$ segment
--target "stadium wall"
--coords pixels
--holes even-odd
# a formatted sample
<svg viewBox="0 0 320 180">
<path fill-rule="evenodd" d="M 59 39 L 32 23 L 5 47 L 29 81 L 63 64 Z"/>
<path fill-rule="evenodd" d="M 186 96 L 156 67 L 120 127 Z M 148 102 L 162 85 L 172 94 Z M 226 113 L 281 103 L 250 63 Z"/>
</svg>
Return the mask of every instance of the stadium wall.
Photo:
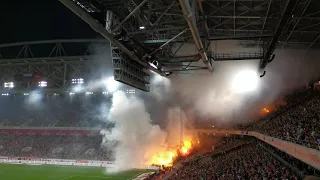
<svg viewBox="0 0 320 180">
<path fill-rule="evenodd" d="M 196 131 L 199 133 L 214 133 L 218 135 L 220 134 L 223 135 L 231 134 L 232 135 L 240 135 L 253 136 L 271 145 L 292 156 L 310 165 L 319 170 L 320 170 L 320 151 L 297 144 L 279 139 L 269 136 L 255 132 L 249 131 L 234 130 L 212 129 L 197 129 Z"/>
<path fill-rule="evenodd" d="M 104 161 L 84 160 L 80 160 L 60 159 L 52 159 L 36 158 L 16 157 L 0 157 L 0 163 L 14 164 L 18 164 L 37 165 L 57 165 L 76 166 L 99 167 L 112 168 L 114 168 L 116 164 L 112 161 Z M 160 168 L 153 166 L 144 166 L 146 167 L 142 167 L 142 169 L 152 169 L 156 170 Z"/>
<path fill-rule="evenodd" d="M 104 161 L 84 160 L 79 160 L 59 159 L 51 159 L 35 158 L 15 157 L 0 157 L 0 163 L 16 164 L 20 164 L 39 165 L 60 165 L 79 166 L 85 166 L 102 167 L 106 167 L 110 168 L 114 167 L 114 162 L 110 161 Z"/>
</svg>

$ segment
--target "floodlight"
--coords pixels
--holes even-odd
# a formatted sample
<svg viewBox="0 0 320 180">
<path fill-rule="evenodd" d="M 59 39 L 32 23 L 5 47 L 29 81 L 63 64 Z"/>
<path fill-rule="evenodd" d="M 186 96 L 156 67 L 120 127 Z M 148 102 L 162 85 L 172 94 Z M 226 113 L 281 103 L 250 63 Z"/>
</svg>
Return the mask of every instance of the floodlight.
<svg viewBox="0 0 320 180">
<path fill-rule="evenodd" d="M 4 94 L 1 95 L 3 96 L 9 96 L 9 94 L 8 93 L 4 93 Z"/>
<path fill-rule="evenodd" d="M 237 92 L 240 93 L 250 92 L 256 90 L 258 85 L 258 74 L 254 71 L 240 71 L 235 77 L 232 84 L 233 89 Z"/>
<path fill-rule="evenodd" d="M 131 89 L 126 91 L 128 92 L 126 93 L 131 94 L 135 94 L 135 89 Z"/>
<path fill-rule="evenodd" d="M 69 95 L 74 95 L 75 93 L 74 92 L 70 92 Z"/>
<path fill-rule="evenodd" d="M 38 85 L 40 87 L 46 87 L 47 86 L 47 82 L 45 81 L 40 81 Z"/>
<path fill-rule="evenodd" d="M 92 95 L 94 93 L 92 92 L 87 92 L 84 94 L 88 95 Z"/>
<path fill-rule="evenodd" d="M 24 93 L 24 96 L 29 96 L 29 93 Z"/>
<path fill-rule="evenodd" d="M 102 92 L 102 94 L 108 94 L 108 92 Z"/>
<path fill-rule="evenodd" d="M 84 79 L 83 78 L 80 78 L 76 79 L 72 79 L 71 82 L 73 84 L 83 84 L 84 83 Z"/>
<path fill-rule="evenodd" d="M 140 26 L 139 29 L 141 30 L 145 29 L 145 26 Z"/>
<path fill-rule="evenodd" d="M 4 85 L 5 88 L 13 88 L 14 87 L 14 83 L 12 82 L 5 82 Z"/>
<path fill-rule="evenodd" d="M 120 83 L 115 80 L 114 79 L 113 75 L 112 77 L 107 78 L 105 82 L 106 87 L 108 91 L 109 92 L 113 93 L 114 92 L 119 88 L 120 84 Z"/>
</svg>

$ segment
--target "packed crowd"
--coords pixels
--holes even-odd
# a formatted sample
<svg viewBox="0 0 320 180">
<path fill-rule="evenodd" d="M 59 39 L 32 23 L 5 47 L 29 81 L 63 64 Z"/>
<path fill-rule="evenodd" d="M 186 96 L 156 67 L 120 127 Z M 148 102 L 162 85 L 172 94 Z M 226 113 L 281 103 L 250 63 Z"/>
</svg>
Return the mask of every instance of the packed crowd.
<svg viewBox="0 0 320 180">
<path fill-rule="evenodd" d="M 253 123 L 246 127 L 248 131 L 249 130 L 258 132 L 278 138 L 296 143 L 312 148 L 320 150 L 320 96 L 316 96 L 310 99 L 307 99 L 303 102 L 299 95 L 298 98 L 291 101 L 291 106 L 274 116 L 269 117 L 254 123 Z"/>
<path fill-rule="evenodd" d="M 107 115 L 104 114 L 104 108 L 106 101 L 103 97 L 99 99 L 95 98 L 86 99 L 86 97 L 78 98 L 71 99 L 67 98 L 50 97 L 50 99 L 40 101 L 36 103 L 28 101 L 27 97 L 17 97 L 13 99 L 5 97 L 0 97 L 0 126 L 10 126 L 33 127 L 102 127 L 106 126 L 107 119 Z"/>
<path fill-rule="evenodd" d="M 6 134 L 0 134 L 0 156 L 11 157 L 27 157 L 44 158 L 67 159 L 76 159 L 99 160 L 112 160 L 112 152 L 110 152 L 105 147 L 101 146 L 102 138 L 101 136 L 83 136 L 41 135 L 28 135 Z"/>
<path fill-rule="evenodd" d="M 198 179 L 209 180 L 231 180 L 236 179 L 240 180 L 257 179 L 287 179 L 294 180 L 298 178 L 291 170 L 259 146 L 255 144 L 248 144 L 239 148 L 212 158 L 207 158 L 202 160 L 198 162 L 189 163 L 182 166 L 173 172 L 172 176 L 170 176 L 169 180 L 194 180 Z"/>
</svg>

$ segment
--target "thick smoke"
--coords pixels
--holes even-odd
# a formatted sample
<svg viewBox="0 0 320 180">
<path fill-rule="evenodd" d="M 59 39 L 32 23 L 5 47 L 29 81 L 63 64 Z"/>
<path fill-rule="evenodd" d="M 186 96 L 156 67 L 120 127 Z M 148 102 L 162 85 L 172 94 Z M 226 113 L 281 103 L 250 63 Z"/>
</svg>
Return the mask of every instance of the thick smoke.
<svg viewBox="0 0 320 180">
<path fill-rule="evenodd" d="M 212 74 L 207 71 L 195 71 L 188 74 L 178 74 L 174 75 L 168 79 L 161 77 L 155 75 L 152 80 L 151 91 L 148 95 L 144 94 L 144 99 L 148 99 L 149 96 L 154 96 L 146 102 L 136 96 L 128 96 L 124 93 L 119 91 L 113 94 L 112 105 L 108 115 L 103 115 L 115 123 L 114 128 L 102 131 L 105 135 L 103 144 L 114 151 L 116 167 L 108 171 L 118 171 L 142 167 L 151 162 L 152 156 L 158 152 L 164 151 L 170 145 L 176 145 L 180 143 L 180 134 L 187 136 L 192 133 L 186 131 L 192 127 L 185 124 L 204 122 L 208 127 L 214 125 L 217 127 L 222 126 L 229 127 L 241 123 L 256 119 L 262 108 L 274 103 L 280 96 L 289 92 L 299 87 L 309 80 L 318 76 L 317 69 L 319 65 L 310 66 L 313 61 L 313 56 L 306 56 L 304 52 L 296 52 L 288 50 L 277 50 L 275 60 L 267 66 L 267 75 L 263 78 L 259 79 L 259 87 L 258 91 L 242 94 L 234 92 L 231 85 L 234 77 L 239 71 L 246 70 L 258 70 L 259 61 L 245 61 L 213 62 L 215 70 Z M 162 116 L 162 122 L 157 121 L 157 124 L 163 123 L 168 125 L 161 129 L 159 125 L 153 125 L 156 121 L 151 120 L 149 112 L 158 116 Z M 158 103 L 162 109 L 155 112 L 150 109 L 154 103 Z M 230 48 L 224 47 L 226 49 L 218 48 L 215 51 L 230 51 Z M 180 118 L 183 122 L 183 131 L 181 134 Z M 194 55 L 196 52 L 180 50 Z M 185 109 L 189 109 L 187 113 L 184 113 Z M 201 61 L 198 65 L 203 65 Z"/>
<path fill-rule="evenodd" d="M 166 133 L 160 129 L 159 125 L 151 125 L 150 115 L 147 112 L 143 101 L 134 96 L 127 97 L 125 93 L 119 91 L 113 94 L 112 105 L 109 115 L 110 120 L 114 121 L 115 125 L 110 131 L 104 131 L 105 134 L 104 145 L 110 148 L 113 148 L 115 155 L 115 168 L 109 169 L 107 170 L 114 172 L 135 168 L 139 168 L 143 167 L 149 163 L 151 163 L 152 157 L 155 154 L 166 149 L 165 143 Z M 115 141 L 117 145 L 114 147 Z"/>
</svg>

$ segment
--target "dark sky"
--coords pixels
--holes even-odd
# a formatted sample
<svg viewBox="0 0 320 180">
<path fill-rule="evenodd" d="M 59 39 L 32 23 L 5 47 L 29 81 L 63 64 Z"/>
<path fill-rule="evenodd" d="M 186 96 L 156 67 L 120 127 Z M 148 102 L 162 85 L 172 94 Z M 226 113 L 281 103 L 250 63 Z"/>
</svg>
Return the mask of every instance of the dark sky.
<svg viewBox="0 0 320 180">
<path fill-rule="evenodd" d="M 0 15 L 1 28 L 0 29 L 0 44 L 13 42 L 58 39 L 79 39 L 94 38 L 99 35 L 90 28 L 90 27 L 57 0 L 34 0 L 22 1 L 2 0 L 0 3 L 1 8 Z"/>
</svg>

